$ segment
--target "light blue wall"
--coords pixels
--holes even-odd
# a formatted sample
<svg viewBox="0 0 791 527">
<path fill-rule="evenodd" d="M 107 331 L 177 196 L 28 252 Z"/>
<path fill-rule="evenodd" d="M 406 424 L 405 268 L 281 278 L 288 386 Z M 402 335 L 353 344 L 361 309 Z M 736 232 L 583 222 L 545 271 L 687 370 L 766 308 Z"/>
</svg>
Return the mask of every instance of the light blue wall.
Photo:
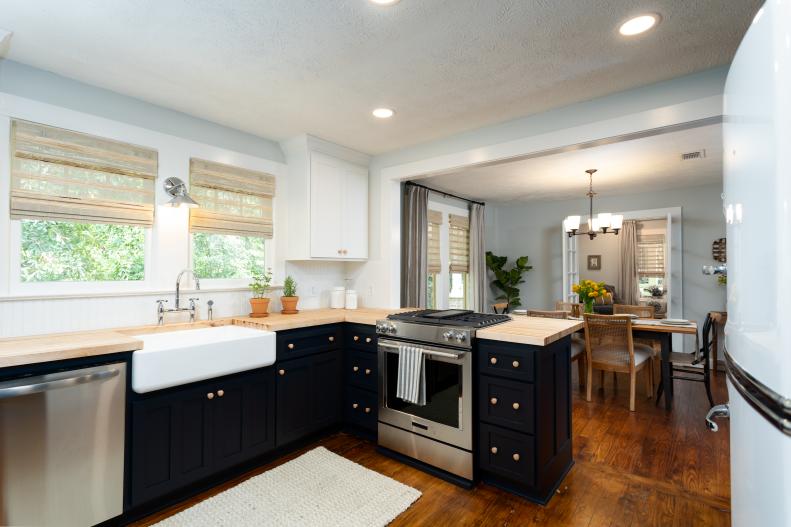
<svg viewBox="0 0 791 527">
<path fill-rule="evenodd" d="M 0 60 L 0 91 L 19 96 L 133 125 L 171 135 L 283 163 L 285 158 L 280 147 L 276 142 L 169 109 L 119 94 L 115 92 L 79 82 L 59 75 L 9 60 Z"/>
<path fill-rule="evenodd" d="M 523 307 L 548 310 L 562 295 L 562 267 L 561 222 L 568 215 L 581 213 L 588 209 L 587 199 L 547 201 L 507 204 L 487 204 L 487 248 L 496 254 L 509 256 L 509 260 L 527 254 L 533 270 L 526 274 L 526 283 L 521 286 Z M 702 265 L 712 265 L 711 245 L 714 240 L 725 237 L 725 223 L 722 211 L 722 183 L 718 184 L 618 196 L 596 196 L 596 206 L 599 210 L 628 211 L 675 207 L 682 207 L 683 299 L 684 317 L 703 323 L 707 312 L 725 309 L 725 288 L 718 285 L 715 277 L 702 275 Z"/>
</svg>

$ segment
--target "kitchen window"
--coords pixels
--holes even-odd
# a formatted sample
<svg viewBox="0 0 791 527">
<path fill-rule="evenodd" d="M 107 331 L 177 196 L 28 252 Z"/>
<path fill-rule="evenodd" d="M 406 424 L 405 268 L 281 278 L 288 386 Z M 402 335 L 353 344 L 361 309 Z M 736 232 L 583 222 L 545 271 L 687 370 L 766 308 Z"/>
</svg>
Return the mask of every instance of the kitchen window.
<svg viewBox="0 0 791 527">
<path fill-rule="evenodd" d="M 469 309 L 469 220 L 465 209 L 444 203 L 430 202 L 429 206 L 428 221 L 427 291 L 426 306 L 432 309 L 444 309 L 448 308 Z"/>
<path fill-rule="evenodd" d="M 190 194 L 201 206 L 190 210 L 190 220 L 192 267 L 201 279 L 247 280 L 254 272 L 261 272 L 268 267 L 266 262 L 268 241 L 273 236 L 273 201 L 275 186 L 275 178 L 268 174 L 223 164 L 196 159 L 190 159 Z"/>
<path fill-rule="evenodd" d="M 11 122 L 11 172 L 10 207 L 12 250 L 12 282 L 25 291 L 30 286 L 51 293 L 55 283 L 63 284 L 55 289 L 68 293 L 70 282 L 74 282 L 72 291 L 83 291 L 86 282 L 141 283 L 145 280 L 149 233 L 154 220 L 154 184 L 157 173 L 158 155 L 154 150 L 113 140 L 20 120 Z"/>
<path fill-rule="evenodd" d="M 640 292 L 642 297 L 652 296 L 648 289 L 655 286 L 665 289 L 665 263 L 666 258 L 665 253 L 665 236 L 660 234 L 650 234 L 648 235 L 639 235 L 637 242 L 637 268 Z"/>
</svg>

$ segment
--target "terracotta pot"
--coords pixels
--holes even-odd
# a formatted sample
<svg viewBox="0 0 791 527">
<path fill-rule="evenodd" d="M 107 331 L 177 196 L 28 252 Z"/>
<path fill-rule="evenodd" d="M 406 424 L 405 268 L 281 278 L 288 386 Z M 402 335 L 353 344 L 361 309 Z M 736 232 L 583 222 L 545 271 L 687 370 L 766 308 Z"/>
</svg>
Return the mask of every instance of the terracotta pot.
<svg viewBox="0 0 791 527">
<path fill-rule="evenodd" d="M 284 296 L 280 298 L 282 306 L 281 314 L 295 314 L 299 311 L 296 309 L 299 297 L 295 296 L 291 297 L 286 297 Z"/>
<path fill-rule="evenodd" d="M 249 315 L 250 317 L 257 318 L 267 317 L 270 300 L 270 298 L 265 297 L 263 298 L 251 298 L 250 303 L 252 311 Z"/>
</svg>

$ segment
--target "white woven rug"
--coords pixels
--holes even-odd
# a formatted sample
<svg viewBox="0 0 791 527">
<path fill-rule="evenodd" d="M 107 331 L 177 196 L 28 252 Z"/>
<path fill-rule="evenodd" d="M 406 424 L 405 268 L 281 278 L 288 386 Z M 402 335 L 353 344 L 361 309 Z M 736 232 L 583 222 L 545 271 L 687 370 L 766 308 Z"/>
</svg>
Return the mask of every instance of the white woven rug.
<svg viewBox="0 0 791 527">
<path fill-rule="evenodd" d="M 318 447 L 293 460 L 248 480 L 156 524 L 157 527 L 245 527 L 286 526 L 303 527 L 313 526 L 374 527 L 387 525 L 422 495 L 419 491 L 339 456 L 322 447 Z"/>
</svg>

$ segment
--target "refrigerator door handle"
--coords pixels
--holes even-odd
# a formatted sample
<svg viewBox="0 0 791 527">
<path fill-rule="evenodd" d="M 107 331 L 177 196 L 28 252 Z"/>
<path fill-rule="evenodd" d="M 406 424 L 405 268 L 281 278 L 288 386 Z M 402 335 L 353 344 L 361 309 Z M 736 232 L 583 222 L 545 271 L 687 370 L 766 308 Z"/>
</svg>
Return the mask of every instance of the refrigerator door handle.
<svg viewBox="0 0 791 527">
<path fill-rule="evenodd" d="M 730 413 L 729 406 L 727 403 L 714 406 L 708 412 L 705 419 L 706 425 L 710 431 L 715 432 L 719 431 L 719 426 L 713 419 L 720 418 L 730 418 Z"/>
<path fill-rule="evenodd" d="M 770 423 L 785 434 L 791 436 L 791 399 L 779 394 L 760 382 L 741 367 L 726 350 L 725 355 L 727 374 L 732 385 L 749 404 Z"/>
</svg>

